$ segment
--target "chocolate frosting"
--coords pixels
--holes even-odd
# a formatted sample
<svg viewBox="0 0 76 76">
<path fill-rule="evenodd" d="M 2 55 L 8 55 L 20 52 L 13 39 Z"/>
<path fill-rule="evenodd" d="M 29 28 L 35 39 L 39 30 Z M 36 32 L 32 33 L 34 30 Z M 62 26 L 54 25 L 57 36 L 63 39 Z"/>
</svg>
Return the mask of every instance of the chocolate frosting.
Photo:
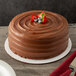
<svg viewBox="0 0 76 76">
<path fill-rule="evenodd" d="M 12 51 L 17 54 L 23 57 L 34 59 L 43 59 L 53 57 L 58 55 L 63 52 L 66 48 L 68 43 L 68 23 L 66 19 L 62 16 L 56 13 L 51 12 L 47 11 L 44 11 L 46 15 L 47 21 L 47 22 L 43 24 L 36 22 L 31 22 L 31 15 L 34 14 L 38 15 L 38 14 L 42 12 L 42 10 L 34 10 L 36 11 L 31 11 L 25 12 L 14 17 L 10 23 L 9 26 L 9 34 L 8 36 L 9 46 L 11 50 Z"/>
</svg>

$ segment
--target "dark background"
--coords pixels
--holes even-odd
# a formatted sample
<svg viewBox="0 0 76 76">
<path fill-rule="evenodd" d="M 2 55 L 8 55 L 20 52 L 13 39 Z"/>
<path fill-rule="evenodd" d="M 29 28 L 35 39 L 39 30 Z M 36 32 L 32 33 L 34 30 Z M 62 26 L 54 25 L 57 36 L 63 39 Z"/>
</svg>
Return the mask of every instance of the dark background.
<svg viewBox="0 0 76 76">
<path fill-rule="evenodd" d="M 76 0 L 0 0 L 0 26 L 8 26 L 9 23 L 12 18 L 18 14 L 29 10 L 41 10 L 39 9 L 44 10 L 46 10 L 58 13 L 62 15 L 67 18 L 67 19 L 69 22 L 70 23 L 75 23 L 76 21 Z"/>
</svg>

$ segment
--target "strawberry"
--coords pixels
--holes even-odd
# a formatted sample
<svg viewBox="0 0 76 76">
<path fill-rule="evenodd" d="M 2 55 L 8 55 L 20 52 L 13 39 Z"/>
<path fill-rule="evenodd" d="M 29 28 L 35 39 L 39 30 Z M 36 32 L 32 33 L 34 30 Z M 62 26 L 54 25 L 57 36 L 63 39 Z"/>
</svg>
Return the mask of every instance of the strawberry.
<svg viewBox="0 0 76 76">
<path fill-rule="evenodd" d="M 46 17 L 45 15 L 43 20 L 42 23 L 46 23 L 47 21 Z"/>
<path fill-rule="evenodd" d="M 46 20 L 46 16 L 44 12 L 41 12 L 38 16 L 40 19 L 41 17 L 42 23 L 46 23 L 47 19 Z"/>
<path fill-rule="evenodd" d="M 34 22 L 45 23 L 47 22 L 46 16 L 44 12 L 40 12 L 42 13 L 38 14 L 38 16 L 36 15 L 32 15 L 31 18 L 31 22 Z"/>
<path fill-rule="evenodd" d="M 31 18 L 31 22 L 34 22 L 34 19 L 38 19 L 38 16 L 36 15 L 32 15 Z"/>
</svg>

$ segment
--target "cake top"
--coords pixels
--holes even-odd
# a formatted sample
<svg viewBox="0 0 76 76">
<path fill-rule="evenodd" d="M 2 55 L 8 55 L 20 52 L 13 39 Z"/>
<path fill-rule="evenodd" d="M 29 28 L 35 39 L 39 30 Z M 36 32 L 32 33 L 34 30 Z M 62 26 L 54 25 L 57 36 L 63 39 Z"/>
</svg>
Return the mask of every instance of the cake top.
<svg viewBox="0 0 76 76">
<path fill-rule="evenodd" d="M 63 33 L 61 34 L 65 33 L 66 33 L 66 31 L 68 28 L 68 23 L 66 19 L 62 16 L 56 13 L 55 13 L 48 11 L 39 10 L 35 10 L 33 11 L 28 11 L 18 15 L 12 19 L 12 22 L 11 20 L 9 28 L 11 28 L 16 32 L 20 32 L 20 34 L 18 35 L 23 36 L 23 35 L 26 36 L 26 34 L 28 38 L 31 37 L 31 38 L 44 39 L 45 38 L 46 39 L 47 38 L 56 37 L 57 34 L 57 36 L 60 35 L 59 33 Z M 35 15 L 36 15 L 37 18 L 41 16 L 41 15 L 43 12 L 46 18 L 44 23 L 41 22 L 31 21 L 31 17 Z"/>
</svg>

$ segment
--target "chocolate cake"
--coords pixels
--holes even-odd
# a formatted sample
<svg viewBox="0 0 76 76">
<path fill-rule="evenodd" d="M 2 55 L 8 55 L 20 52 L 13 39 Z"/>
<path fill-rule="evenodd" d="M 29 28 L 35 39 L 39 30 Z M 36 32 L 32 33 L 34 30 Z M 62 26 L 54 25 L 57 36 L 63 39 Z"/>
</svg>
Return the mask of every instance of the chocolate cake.
<svg viewBox="0 0 76 76">
<path fill-rule="evenodd" d="M 65 51 L 66 47 L 67 49 L 69 35 L 68 34 L 68 23 L 66 19 L 62 16 L 56 13 L 51 12 L 49 11 L 35 10 L 33 11 L 29 11 L 22 13 L 18 15 L 13 18 L 9 25 L 9 29 L 8 38 L 9 46 L 12 52 L 15 52 L 13 53 L 17 54 L 22 57 L 32 59 L 45 59 L 54 57 L 60 54 Z M 41 13 L 42 12 L 44 12 L 46 15 L 47 22 L 46 20 L 45 23 L 42 23 L 35 21 L 32 22 L 31 20 L 31 16 L 33 15 L 37 15 Z"/>
</svg>

